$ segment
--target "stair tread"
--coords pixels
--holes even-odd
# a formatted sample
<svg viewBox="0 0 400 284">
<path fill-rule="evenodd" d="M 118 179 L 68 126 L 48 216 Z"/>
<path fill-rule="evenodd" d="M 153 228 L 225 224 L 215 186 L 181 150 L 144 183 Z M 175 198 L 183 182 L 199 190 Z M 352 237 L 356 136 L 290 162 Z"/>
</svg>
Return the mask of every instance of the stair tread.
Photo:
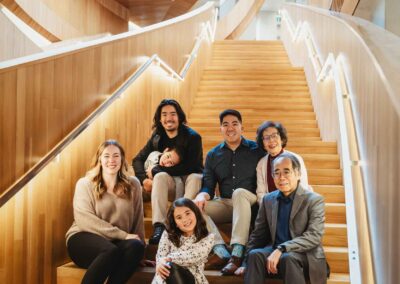
<svg viewBox="0 0 400 284">
<path fill-rule="evenodd" d="M 79 283 L 83 276 L 86 270 L 77 266 L 73 262 L 69 262 L 57 268 L 57 272 L 58 278 L 64 275 L 68 275 L 72 278 L 69 279 L 71 284 L 75 283 Z M 214 281 L 211 283 L 221 282 L 216 279 L 222 279 L 221 283 L 243 283 L 242 277 L 232 276 L 222 276 L 221 272 L 216 270 L 205 270 L 205 274 L 208 279 Z M 144 282 L 141 283 L 149 283 L 153 277 L 155 273 L 155 267 L 139 267 L 136 272 L 131 278 L 128 283 L 134 283 L 140 279 Z M 331 273 L 328 283 L 334 283 L 337 281 L 344 281 L 349 283 L 350 279 L 349 274 L 343 273 Z M 278 281 L 274 283 L 281 283 L 278 279 Z M 271 284 L 271 281 L 267 282 Z M 144 279 L 142 278 L 147 275 Z"/>
</svg>

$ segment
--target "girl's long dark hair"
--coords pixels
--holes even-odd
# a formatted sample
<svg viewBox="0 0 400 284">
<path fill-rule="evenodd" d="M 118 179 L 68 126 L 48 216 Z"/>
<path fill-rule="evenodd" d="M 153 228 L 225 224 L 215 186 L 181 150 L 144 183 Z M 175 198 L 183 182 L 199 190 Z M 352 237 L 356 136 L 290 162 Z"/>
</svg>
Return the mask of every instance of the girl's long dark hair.
<svg viewBox="0 0 400 284">
<path fill-rule="evenodd" d="M 192 200 L 185 198 L 179 198 L 173 202 L 168 212 L 167 217 L 167 223 L 166 221 L 168 236 L 169 240 L 177 247 L 181 247 L 180 238 L 183 235 L 182 231 L 178 228 L 174 218 L 174 214 L 175 208 L 180 207 L 186 207 L 193 211 L 195 215 L 197 223 L 194 229 L 194 234 L 196 238 L 196 242 L 197 242 L 206 237 L 209 233 L 206 224 L 206 222 L 199 208 L 195 204 Z"/>
</svg>

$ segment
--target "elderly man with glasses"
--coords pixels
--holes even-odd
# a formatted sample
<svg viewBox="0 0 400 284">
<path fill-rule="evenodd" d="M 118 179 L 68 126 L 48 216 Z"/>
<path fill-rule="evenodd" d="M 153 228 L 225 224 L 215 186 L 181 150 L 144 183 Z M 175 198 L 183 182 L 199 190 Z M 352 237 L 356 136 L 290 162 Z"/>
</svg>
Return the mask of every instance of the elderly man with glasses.
<svg viewBox="0 0 400 284">
<path fill-rule="evenodd" d="M 260 209 L 255 224 L 255 228 L 250 237 L 244 264 L 234 273 L 238 275 L 245 274 L 245 284 L 264 283 L 264 278 L 280 278 L 286 283 L 305 284 L 307 279 L 313 284 L 327 283 L 328 268 L 322 244 L 322 237 L 324 232 L 325 208 L 323 197 L 316 193 L 304 189 L 300 182 L 301 165 L 298 159 L 292 153 L 283 153 L 273 161 L 273 170 L 272 175 L 276 186 L 278 190 L 264 196 L 262 200 Z"/>
</svg>

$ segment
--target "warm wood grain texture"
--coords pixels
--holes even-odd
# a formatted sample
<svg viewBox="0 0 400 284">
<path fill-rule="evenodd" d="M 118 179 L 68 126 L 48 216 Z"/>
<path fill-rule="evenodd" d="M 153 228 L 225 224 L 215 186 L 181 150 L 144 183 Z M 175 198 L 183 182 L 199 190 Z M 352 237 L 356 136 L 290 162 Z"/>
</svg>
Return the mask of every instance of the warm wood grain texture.
<svg viewBox="0 0 400 284">
<path fill-rule="evenodd" d="M 127 20 L 121 18 L 103 6 L 96 0 L 81 0 L 69 1 L 47 0 L 3 0 L 6 7 L 13 7 L 9 10 L 16 11 L 21 15 L 23 20 L 38 30 L 47 31 L 47 37 L 53 42 L 55 38 L 61 40 L 109 32 L 113 34 L 124 32 L 128 30 L 128 24 Z"/>
<path fill-rule="evenodd" d="M 312 186 L 326 198 L 326 231 L 323 242 L 331 268 L 332 273 L 349 273 L 347 250 L 346 209 L 344 201 L 344 193 L 342 185 L 342 173 L 337 149 L 330 153 L 323 153 L 327 147 L 332 148 L 332 143 L 321 141 L 320 133 L 316 120 L 313 106 L 304 71 L 292 67 L 282 42 L 278 41 L 250 41 L 227 40 L 215 42 L 213 46 L 213 55 L 210 63 L 205 70 L 199 85 L 199 90 L 193 104 L 189 120 L 190 124 L 202 135 L 204 152 L 222 142 L 222 136 L 219 127 L 218 115 L 224 109 L 236 109 L 241 112 L 244 125 L 243 135 L 250 140 L 256 136 L 256 128 L 265 120 L 282 121 L 288 132 L 288 149 L 294 150 L 303 157 L 307 169 L 309 182 Z M 227 241 L 230 237 L 230 227 L 222 229 Z M 306 146 L 311 147 L 309 151 Z"/>
<path fill-rule="evenodd" d="M 339 18 L 313 9 L 288 5 L 284 7 L 289 13 L 295 25 L 301 21 L 306 21 L 310 27 L 323 63 L 330 52 L 336 57 L 340 54 L 346 59 L 350 85 L 350 99 L 355 119 L 356 138 L 359 146 L 360 164 L 353 169 L 359 167 L 362 173 L 360 177 L 354 176 L 355 200 L 360 259 L 362 266 L 363 283 L 374 283 L 371 266 L 373 262 L 377 283 L 396 283 L 400 281 L 398 272 L 399 268 L 397 257 L 393 252 L 400 251 L 398 239 L 399 225 L 398 221 L 400 196 L 398 189 L 400 166 L 400 155 L 398 150 L 400 138 L 399 83 L 398 79 L 400 40 L 375 27 L 360 20 L 343 15 Z M 336 102 L 333 93 L 335 89 L 331 79 L 318 83 L 303 42 L 299 40 L 294 44 L 283 28 L 283 38 L 290 57 L 297 66 L 304 66 L 312 95 L 323 140 L 338 140 L 338 134 Z M 364 184 L 364 192 L 360 191 Z M 369 244 L 368 235 L 371 239 Z"/>
<path fill-rule="evenodd" d="M 38 52 L 42 50 L 29 36 L 18 28 L 12 20 L 11 20 L 0 10 L 0 28 L 2 35 L 1 34 L 2 39 L 0 41 L 0 61 L 7 60 L 23 56 Z M 0 8 L 1 10 L 2 5 L 0 3 Z"/>
<path fill-rule="evenodd" d="M 122 19 L 126 21 L 129 21 L 129 11 L 126 6 L 121 5 L 118 1 L 114 0 L 97 0 L 97 2 L 98 2 L 113 13 L 118 16 Z"/>
<path fill-rule="evenodd" d="M 318 171 L 321 167 L 328 172 L 338 170 L 338 176 L 341 177 L 337 154 L 317 153 L 322 147 L 322 151 L 333 148 L 337 152 L 336 143 L 324 142 L 318 137 L 316 142 L 309 143 L 305 136 L 309 132 L 319 137 L 318 127 L 315 121 L 300 120 L 286 116 L 299 111 L 295 109 L 286 112 L 283 107 L 290 104 L 300 97 L 300 104 L 311 106 L 310 93 L 297 95 L 295 91 L 291 91 L 291 96 L 287 95 L 290 90 L 268 90 L 273 86 L 268 82 L 275 82 L 282 87 L 283 82 L 293 88 L 300 84 L 306 86 L 304 72 L 288 65 L 277 68 L 272 64 L 264 65 L 262 60 L 285 62 L 289 61 L 280 42 L 263 42 L 219 41 L 214 43 L 212 60 L 204 71 L 199 86 L 199 91 L 204 84 L 211 88 L 208 92 L 198 91 L 193 102 L 192 110 L 188 120 L 190 125 L 202 135 L 204 154 L 208 150 L 211 143 L 215 146 L 221 142 L 222 138 L 219 128 L 218 113 L 225 108 L 234 108 L 242 112 L 245 125 L 245 134 L 247 138 L 255 136 L 255 129 L 251 125 L 255 123 L 259 125 L 263 120 L 271 119 L 268 109 L 273 106 L 280 114 L 288 131 L 290 147 L 305 145 L 296 152 L 301 154 L 305 161 L 314 190 L 324 196 L 326 203 L 326 222 L 323 243 L 330 266 L 333 274 L 327 283 L 349 283 L 347 247 L 347 230 L 344 201 L 344 193 L 343 186 L 337 185 L 322 185 L 315 177 L 320 178 L 324 175 Z M 57 273 L 58 283 L 79 283 L 84 271 L 70 263 L 58 268 Z M 243 283 L 242 278 L 221 276 L 220 271 L 205 271 L 210 283 L 220 284 L 227 283 Z M 131 278 L 130 283 L 150 283 L 155 270 L 141 270 Z M 146 236 L 152 234 L 151 213 L 151 205 L 149 201 L 144 204 Z M 230 224 L 219 224 L 218 226 L 225 241 L 229 243 L 232 228 Z M 255 91 L 251 91 L 251 85 L 256 86 L 265 85 L 264 95 L 257 95 Z M 156 246 L 149 246 L 146 252 L 147 258 L 154 259 L 156 251 Z M 248 78 L 253 69 L 262 72 L 263 76 L 254 76 L 249 82 Z M 244 114 L 244 110 L 249 111 L 256 110 L 264 110 L 250 119 L 248 113 Z M 217 85 L 222 90 L 218 95 L 212 91 Z M 241 94 L 233 96 L 225 93 L 230 90 Z M 250 63 L 255 56 L 261 61 L 257 64 Z M 303 133 L 294 139 L 292 135 L 298 130 Z M 241 72 L 231 68 L 241 65 Z M 259 57 L 259 51 L 264 51 L 264 56 Z M 312 148 L 314 152 L 310 153 L 306 146 Z M 280 55 L 270 56 L 278 51 Z M 245 89 L 249 93 L 239 93 Z M 313 113 L 312 106 L 308 112 Z M 200 114 L 204 114 L 207 118 L 203 118 Z M 272 283 L 282 283 L 280 280 Z M 226 80 L 221 80 L 222 75 Z"/>
<path fill-rule="evenodd" d="M 154 66 L 148 69 L 124 94 L 123 98 L 117 100 L 83 132 L 52 162 L 0 209 L 0 279 L 2 283 L 56 283 L 56 267 L 68 261 L 65 245 L 65 234 L 72 222 L 72 200 L 75 183 L 79 177 L 84 175 L 98 145 L 103 141 L 110 138 L 118 139 L 126 149 L 127 159 L 131 160 L 150 136 L 153 113 L 160 100 L 167 97 L 178 99 L 188 113 L 204 65 L 209 61 L 210 42 L 203 41 L 198 55 L 183 82 L 168 77 L 159 67 Z M 25 156 L 33 162 L 34 158 L 33 149 L 38 148 L 44 153 L 50 148 L 49 137 L 56 143 L 75 126 L 117 86 L 135 70 L 138 56 L 156 52 L 176 69 L 182 66 L 195 41 L 201 22 L 213 18 L 211 8 L 189 20 L 135 36 L 89 48 L 3 70 L 0 74 L 2 90 L 0 94 L 11 93 L 14 95 L 1 96 L 1 103 L 10 106 L 0 111 L 11 118 L 7 121 L 2 120 L 1 129 L 18 129 L 18 138 L 15 142 L 2 140 L 2 147 L 16 155 L 16 149 L 23 166 Z M 6 166 L 17 164 L 15 160 Z M 170 38 L 167 45 L 163 39 Z M 12 116 L 17 116 L 13 121 Z"/>
<path fill-rule="evenodd" d="M 57 269 L 57 284 L 76 284 L 80 283 L 83 276 L 86 270 L 79 268 L 72 263 L 68 263 L 63 266 Z M 205 274 L 209 282 L 213 284 L 243 284 L 243 278 L 235 276 L 224 276 L 218 271 L 205 271 Z M 138 279 L 144 284 L 151 283 L 153 276 L 155 273 L 155 269 L 146 267 L 147 268 L 139 268 L 137 272 L 133 276 L 127 283 L 132 284 L 138 283 Z M 349 279 L 348 274 L 338 273 L 332 273 L 330 279 L 328 279 L 327 284 L 349 284 Z M 265 281 L 265 284 L 282 284 L 283 282 L 277 279 L 269 279 Z"/>
<path fill-rule="evenodd" d="M 19 6 L 15 0 L 0 0 L 0 4 L 1 3 L 14 14 L 23 21 L 40 34 L 52 42 L 56 42 L 60 40 L 60 39 L 55 36 L 43 27 L 37 22 L 24 10 Z"/>
<path fill-rule="evenodd" d="M 121 39 L 103 39 L 104 43 L 82 49 L 77 48 L 73 51 L 54 56 L 47 57 L 11 67 L 0 69 L 0 110 L 6 119 L 1 119 L 1 135 L 0 146 L 7 149 L 4 158 L 6 162 L 0 165 L 0 194 L 27 171 L 92 111 L 148 57 L 156 53 L 175 70 L 180 71 L 187 59 L 186 55 L 190 54 L 195 42 L 195 37 L 199 35 L 201 30 L 200 22 L 204 22 L 212 17 L 213 9 L 208 10 L 184 22 L 171 23 L 161 28 L 154 28 L 147 32 L 137 34 L 127 35 Z M 184 101 L 184 106 L 188 107 L 190 102 Z"/>
<path fill-rule="evenodd" d="M 130 20 L 136 24 L 140 26 L 146 26 L 157 23 L 182 15 L 190 10 L 193 5 L 198 1 L 194 0 L 173 0 L 175 1 L 167 0 L 113 0 L 118 2 L 122 5 L 128 8 L 130 12 Z"/>
<path fill-rule="evenodd" d="M 342 6 L 341 4 L 340 12 L 343 13 L 351 15 L 354 15 L 355 12 L 360 1 L 361 0 L 344 0 Z"/>
</svg>

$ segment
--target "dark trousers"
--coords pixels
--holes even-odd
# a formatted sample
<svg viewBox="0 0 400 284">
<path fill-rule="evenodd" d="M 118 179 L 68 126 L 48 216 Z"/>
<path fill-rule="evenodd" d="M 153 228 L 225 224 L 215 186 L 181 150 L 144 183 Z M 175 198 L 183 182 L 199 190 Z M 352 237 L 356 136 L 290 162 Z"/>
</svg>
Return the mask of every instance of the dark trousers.
<svg viewBox="0 0 400 284">
<path fill-rule="evenodd" d="M 169 262 L 170 269 L 170 273 L 168 277 L 166 279 L 166 284 L 195 284 L 195 279 L 192 273 L 186 268 L 182 266 L 176 264 L 172 262 Z"/>
<path fill-rule="evenodd" d="M 103 284 L 108 277 L 107 283 L 114 284 L 121 284 L 127 282 L 139 264 L 144 255 L 144 245 L 142 241 L 136 240 L 122 240 L 110 241 L 103 237 L 92 233 L 84 232 L 80 232 L 70 237 L 67 243 L 67 247 L 69 255 L 75 264 L 82 268 L 88 269 L 82 280 L 83 284 Z"/>
<path fill-rule="evenodd" d="M 278 264 L 278 275 L 269 274 L 266 268 L 267 258 L 274 250 L 271 246 L 263 248 L 251 250 L 247 259 L 247 266 L 244 281 L 245 284 L 255 284 L 264 283 L 264 279 L 269 278 L 276 278 L 283 279 L 284 283 L 291 284 L 291 283 L 302 284 L 306 284 L 306 274 L 308 279 L 308 263 L 306 255 L 301 253 L 291 252 L 283 253 Z"/>
</svg>

